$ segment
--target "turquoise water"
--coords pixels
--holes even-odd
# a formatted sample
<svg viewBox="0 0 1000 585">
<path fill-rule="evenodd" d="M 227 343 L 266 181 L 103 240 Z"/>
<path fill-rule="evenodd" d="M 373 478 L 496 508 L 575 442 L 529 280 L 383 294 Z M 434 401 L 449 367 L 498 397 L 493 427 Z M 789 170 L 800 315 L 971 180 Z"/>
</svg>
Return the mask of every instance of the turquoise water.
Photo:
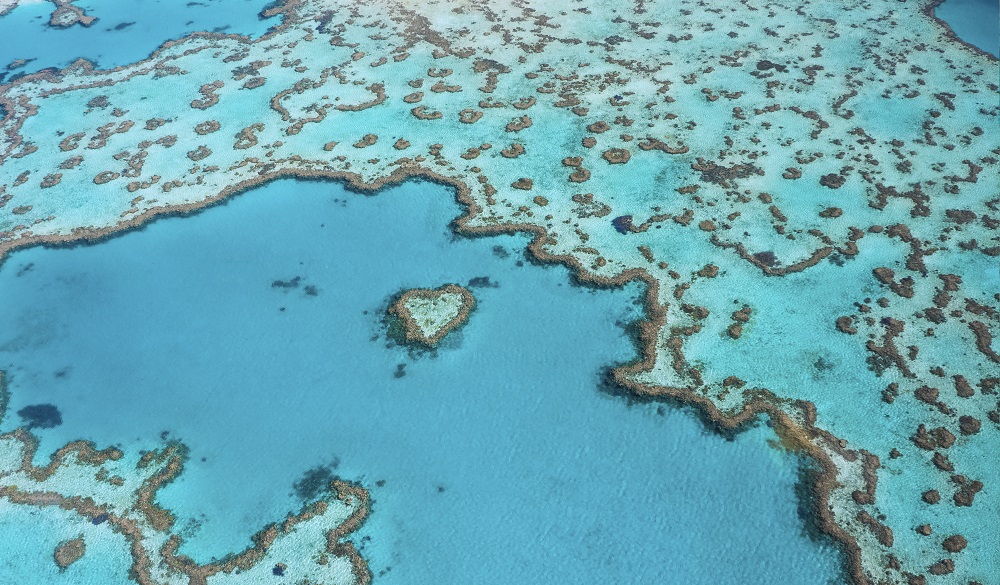
<svg viewBox="0 0 1000 585">
<path fill-rule="evenodd" d="M 843 583 L 840 556 L 829 544 L 806 536 L 795 489 L 802 461 L 767 444 L 775 435 L 763 424 L 729 440 L 706 430 L 691 413 L 656 404 L 631 404 L 600 388 L 602 367 L 630 359 L 635 353 L 623 327 L 640 316 L 638 285 L 607 291 L 572 286 L 566 268 L 528 263 L 521 254 L 525 237 L 456 238 L 446 226 L 460 211 L 445 187 L 411 182 L 371 197 L 351 194 L 336 184 L 283 180 L 188 218 L 167 219 L 98 245 L 63 249 L 30 248 L 13 254 L 0 270 L 0 366 L 10 373 L 11 406 L 3 428 L 19 425 L 16 412 L 28 404 L 51 403 L 60 408 L 63 425 L 38 431 L 43 456 L 71 439 L 86 438 L 132 450 L 153 447 L 165 436 L 189 444 L 192 457 L 182 478 L 162 491 L 158 502 L 176 511 L 187 539 L 181 551 L 203 561 L 246 545 L 248 535 L 299 506 L 308 489 L 292 489 L 305 472 L 318 466 L 370 489 L 375 504 L 359 545 L 381 584 L 473 583 Z M 472 288 L 479 303 L 469 322 L 434 353 L 412 353 L 387 341 L 381 317 L 392 295 L 404 288 L 463 283 L 483 275 L 499 286 Z M 299 287 L 273 286 L 299 276 Z M 0 525 L 6 539 L 19 524 Z"/>
<path fill-rule="evenodd" d="M 367 199 L 326 184 L 285 181 L 193 218 L 164 220 L 141 232 L 83 249 L 21 251 L 0 269 L 0 368 L 11 372 L 13 399 L 3 430 L 28 421 L 17 413 L 26 406 L 58 406 L 61 425 L 41 430 L 41 459 L 64 443 L 82 436 L 137 452 L 177 437 L 193 447 L 189 471 L 159 497 L 179 513 L 185 553 L 204 561 L 246 545 L 249 534 L 317 495 L 303 477 L 356 479 L 372 492 L 376 507 L 359 543 L 383 583 L 657 581 L 692 583 L 842 581 L 834 551 L 803 536 L 794 492 L 801 462 L 766 445 L 771 431 L 760 426 L 730 441 L 706 432 L 689 413 L 655 405 L 632 405 L 600 388 L 601 368 L 633 357 L 624 326 L 638 317 L 639 286 L 605 292 L 571 287 L 566 269 L 524 265 L 522 237 L 458 240 L 444 227 L 459 211 L 439 187 L 411 184 Z M 818 405 L 821 426 L 883 458 L 874 513 L 896 531 L 892 552 L 917 572 L 942 555 L 940 538 L 961 531 L 971 543 L 956 559 L 955 583 L 997 575 L 996 530 L 985 520 L 1000 513 L 991 449 L 998 437 L 995 424 L 947 451 L 957 471 L 987 483 L 972 509 L 949 507 L 952 484 L 908 439 L 912 429 L 938 415 L 909 397 L 888 405 L 877 392 L 896 376 L 875 377 L 865 366 L 864 332 L 850 339 L 832 326 L 862 298 L 888 294 L 871 276 L 871 267 L 888 264 L 902 274 L 907 248 L 899 241 L 867 236 L 855 260 L 838 258 L 789 277 L 761 279 L 758 270 L 672 224 L 623 238 L 606 219 L 591 218 L 580 225 L 612 262 L 640 262 L 634 245 L 643 242 L 681 274 L 717 261 L 721 279 L 694 281 L 686 299 L 712 308 L 704 328 L 685 342 L 686 357 L 710 377 L 732 375 Z M 210 138 L 190 135 L 202 115 L 187 108 L 194 88 L 231 70 L 208 50 L 186 60 L 187 82 L 138 80 L 119 86 L 111 97 L 138 120 L 160 114 L 187 128 L 173 152 L 153 149 L 145 175 L 179 173 L 184 152 L 208 140 L 225 169 L 233 132 L 265 112 L 270 116 L 261 144 L 289 140 L 276 157 L 310 152 L 335 137 L 355 168 L 367 174 L 362 158 L 393 159 L 392 138 L 447 142 L 446 156 L 496 136 L 448 116 L 434 127 L 376 110 L 307 126 L 295 139 L 275 122 L 266 97 L 316 71 L 298 71 L 293 56 L 317 67 L 356 49 L 330 47 L 324 38 L 269 69 L 266 90 L 228 89 L 216 111 L 224 130 Z M 49 4 L 22 7 L 0 20 L 0 68 L 15 57 L 38 57 L 17 73 L 91 57 L 103 68 L 140 59 L 165 40 L 205 28 L 260 35 L 276 22 L 255 17 L 263 4 L 238 0 L 206 4 L 107 2 L 81 5 L 100 19 L 92 28 L 49 29 Z M 34 204 L 22 220 L 50 233 L 120 218 L 114 201 L 129 201 L 120 183 L 98 191 L 88 180 L 139 139 L 120 135 L 50 192 L 37 189 L 41 174 L 63 157 L 53 133 L 74 127 L 90 132 L 107 113 L 78 118 L 83 91 L 44 102 L 24 130 L 43 151 L 8 163 L 6 184 L 23 169 L 36 173 L 10 206 Z M 59 540 L 93 528 L 68 515 L 0 510 L 0 542 L 19 541 L 0 555 L 19 582 L 103 583 L 125 578 L 119 553 L 97 551 L 65 574 L 53 573 L 50 548 Z M 470 322 L 435 354 L 414 354 L 387 341 L 380 317 L 394 292 L 486 277 L 500 286 L 474 288 L 481 304 Z M 924 241 L 937 241 L 936 218 L 913 218 L 894 200 L 886 213 L 872 209 L 855 182 L 830 192 L 808 176 L 797 184 L 764 182 L 794 226 L 813 226 L 818 208 L 836 204 L 845 214 L 821 226 L 834 236 L 848 226 L 907 222 Z M 920 139 L 931 97 L 888 99 L 870 85 L 847 103 L 858 116 L 847 125 L 837 120 L 819 142 L 763 140 L 774 156 L 760 164 L 777 177 L 795 148 L 826 148 L 860 122 L 879 144 Z M 626 174 L 596 172 L 587 190 L 607 195 L 615 213 L 646 217 L 648 204 L 684 205 L 671 190 L 682 185 L 692 158 L 662 163 L 637 155 Z M 537 169 L 536 192 L 561 191 L 557 150 L 532 146 L 564 131 L 561 142 L 576 146 L 584 129 L 535 109 L 535 126 L 519 135 L 530 147 L 514 168 L 487 154 L 483 173 L 500 187 Z M 988 299 L 1000 281 L 994 257 L 942 249 L 926 259 L 931 271 L 911 303 L 894 297 L 887 313 L 903 318 L 930 304 L 935 272 L 954 271 L 966 278 L 960 295 Z M 748 90 L 741 104 L 759 98 L 756 82 L 738 70 L 674 87 L 678 111 L 698 122 L 691 157 L 728 132 L 728 115 L 699 93 L 710 84 Z M 422 78 L 428 64 L 452 67 L 471 91 L 467 62 L 416 58 L 389 72 L 369 66 L 387 39 L 359 27 L 351 31 L 370 52 L 351 69 L 361 77 L 330 92 L 337 99 L 360 102 L 367 81 Z M 955 321 L 921 343 L 920 370 L 944 363 L 953 372 L 984 375 L 964 325 Z M 949 0 L 936 11 L 964 40 L 996 53 L 998 8 L 971 0 Z M 869 12 L 829 3 L 811 8 L 857 33 L 856 17 L 892 11 L 903 19 L 901 47 L 918 37 L 935 43 L 940 29 L 888 2 Z M 810 246 L 770 226 L 767 208 L 746 208 L 746 245 L 796 259 Z M 964 89 L 939 121 L 951 132 L 985 116 L 996 93 Z M 955 198 L 936 192 L 935 213 L 953 205 L 985 214 L 994 167 Z M 929 53 L 930 87 L 955 84 L 954 68 L 987 63 L 963 49 L 943 46 L 949 67 Z M 815 87 L 785 101 L 824 112 L 841 81 L 823 74 Z M 830 40 L 821 60 L 830 72 L 858 64 L 855 44 Z M 985 157 L 982 140 L 948 153 L 920 146 L 915 163 Z M 754 308 L 739 344 L 724 336 L 734 300 Z M 685 67 L 718 47 L 708 38 L 677 47 Z M 289 100 L 289 111 L 306 116 L 318 97 L 309 92 Z M 360 155 L 348 145 L 367 131 L 381 135 L 380 143 Z M 185 195 L 200 199 L 234 178 L 201 181 Z M 426 99 L 449 113 L 462 94 L 430 92 Z M 928 486 L 941 489 L 946 505 L 928 509 L 920 498 Z M 985 419 L 988 395 L 957 407 Z M 553 224 L 574 216 L 552 196 Z M 936 182 L 950 172 L 936 167 L 912 179 Z M 829 155 L 815 167 L 835 171 L 842 159 Z M 933 523 L 934 538 L 920 537 L 911 527 Z M 805 119 L 774 123 L 803 131 L 811 124 Z M 565 65 L 564 52 L 533 56 Z M 789 33 L 798 21 L 785 13 Z"/>
<path fill-rule="evenodd" d="M 54 6 L 47 1 L 21 6 L 0 18 L 0 75 L 0 82 L 20 73 L 30 73 L 50 67 L 64 67 L 79 57 L 88 59 L 101 68 L 119 67 L 143 59 L 165 42 L 198 31 L 233 33 L 258 37 L 280 22 L 278 18 L 262 19 L 257 15 L 271 3 L 264 0 L 205 0 L 183 3 L 167 0 L 86 0 L 74 3 L 98 20 L 89 27 L 78 25 L 64 29 L 49 27 L 48 22 Z M 16 59 L 32 59 L 25 66 L 11 70 L 6 67 Z"/>
<path fill-rule="evenodd" d="M 963 40 L 995 56 L 1000 56 L 1000 4 L 994 0 L 947 0 L 935 9 L 935 14 L 949 25 L 956 34 Z"/>
<path fill-rule="evenodd" d="M 120 585 L 135 584 L 126 577 L 131 563 L 126 539 L 120 536 L 107 537 L 108 529 L 83 521 L 74 513 L 55 508 L 38 508 L 13 504 L 5 500 L 0 500 L 0 535 L 3 545 L 0 555 L 0 582 L 15 584 L 79 585 L 85 583 L 98 583 L 102 585 Z M 62 572 L 53 561 L 53 551 L 61 541 L 78 537 L 82 534 L 87 544 L 87 554 Z"/>
</svg>

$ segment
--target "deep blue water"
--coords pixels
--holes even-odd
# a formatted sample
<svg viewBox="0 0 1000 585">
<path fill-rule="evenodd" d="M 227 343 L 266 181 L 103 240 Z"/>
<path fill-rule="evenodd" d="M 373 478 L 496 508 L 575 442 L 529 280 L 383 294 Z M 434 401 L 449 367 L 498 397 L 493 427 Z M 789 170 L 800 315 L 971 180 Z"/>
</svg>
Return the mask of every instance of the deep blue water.
<svg viewBox="0 0 1000 585">
<path fill-rule="evenodd" d="M 54 5 L 46 1 L 20 6 L 0 19 L 0 75 L 6 74 L 7 81 L 16 74 L 33 72 L 50 67 L 64 67 L 78 58 L 87 58 L 101 68 L 114 68 L 143 59 L 165 42 L 198 31 L 210 31 L 259 36 L 280 22 L 278 18 L 260 19 L 259 12 L 271 3 L 267 0 L 201 0 L 197 2 L 180 2 L 172 0 L 80 0 L 75 3 L 97 19 L 89 28 L 78 25 L 63 29 L 47 26 Z M 14 59 L 33 59 L 26 66 L 12 70 L 6 68 Z"/>
<path fill-rule="evenodd" d="M 691 413 L 657 404 L 632 405 L 600 388 L 601 369 L 635 355 L 623 326 L 640 316 L 638 285 L 607 291 L 573 286 L 565 267 L 532 265 L 521 256 L 526 237 L 455 238 L 447 223 L 461 211 L 444 187 L 412 182 L 371 197 L 348 193 L 336 184 L 283 180 L 188 218 L 171 218 L 97 245 L 63 249 L 32 248 L 14 253 L 0 268 L 0 366 L 10 372 L 11 407 L 3 428 L 17 426 L 16 411 L 28 404 L 53 403 L 61 410 L 63 425 L 39 431 L 42 455 L 77 437 L 137 450 L 159 445 L 161 431 L 190 445 L 192 458 L 182 478 L 164 490 L 158 501 L 176 511 L 187 539 L 181 551 L 203 561 L 246 545 L 249 534 L 301 505 L 292 484 L 317 465 L 371 489 L 374 513 L 362 530 L 362 551 L 383 584 L 783 583 L 809 585 L 844 582 L 838 552 L 805 534 L 794 489 L 802 461 L 767 444 L 774 433 L 763 424 L 729 440 L 706 430 Z M 387 341 L 381 317 L 391 296 L 403 288 L 436 286 L 485 276 L 498 286 L 473 289 L 480 303 L 466 326 L 446 339 L 436 354 L 414 354 Z M 0 526 L 0 541 L 32 527 L 15 523 Z M 272 286 L 301 276 L 298 287 Z"/>
<path fill-rule="evenodd" d="M 935 14 L 949 25 L 959 38 L 995 56 L 1000 56 L 1000 4 L 995 0 L 947 0 L 935 9 Z"/>
</svg>

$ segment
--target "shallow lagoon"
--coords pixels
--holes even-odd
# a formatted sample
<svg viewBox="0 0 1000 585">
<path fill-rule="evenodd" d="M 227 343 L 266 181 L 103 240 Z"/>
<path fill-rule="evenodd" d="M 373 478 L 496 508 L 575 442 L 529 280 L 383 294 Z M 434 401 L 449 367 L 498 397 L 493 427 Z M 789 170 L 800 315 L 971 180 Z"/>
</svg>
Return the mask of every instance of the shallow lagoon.
<svg viewBox="0 0 1000 585">
<path fill-rule="evenodd" d="M 5 500 L 0 500 L 0 542 L 4 543 L 0 556 L 0 573 L 4 583 L 31 585 L 80 585 L 84 584 L 117 585 L 135 584 L 127 578 L 131 560 L 126 539 L 118 535 L 108 538 L 107 526 L 95 526 L 89 522 L 82 522 L 75 513 L 52 507 L 42 508 L 12 504 Z M 60 541 L 84 536 L 88 551 L 82 558 L 62 572 L 53 560 L 53 552 Z"/>
<path fill-rule="evenodd" d="M 521 255 L 526 237 L 456 238 L 446 226 L 460 211 L 445 187 L 411 182 L 371 197 L 354 194 L 335 184 L 284 180 L 191 217 L 160 220 L 142 230 L 95 245 L 66 249 L 27 249 L 11 255 L 0 271 L 0 366 L 10 372 L 11 407 L 2 427 L 19 425 L 16 412 L 27 404 L 54 403 L 62 411 L 63 425 L 37 431 L 42 441 L 39 460 L 70 439 L 86 438 L 131 449 L 150 448 L 167 436 L 189 444 L 192 456 L 183 477 L 160 493 L 159 502 L 176 511 L 187 540 L 181 551 L 203 561 L 242 547 L 251 533 L 299 506 L 310 486 L 293 487 L 310 468 L 359 481 L 374 495 L 373 514 L 356 539 L 381 583 L 641 582 L 842 583 L 840 556 L 828 543 L 805 536 L 795 491 L 801 461 L 768 445 L 774 434 L 763 424 L 730 441 L 708 431 L 690 413 L 655 404 L 633 405 L 600 389 L 601 369 L 635 355 L 623 325 L 640 317 L 638 284 L 609 292 L 572 286 L 566 268 L 534 266 Z M 381 317 L 392 295 L 404 288 L 435 286 L 485 276 L 496 286 L 473 288 L 479 303 L 468 324 L 443 342 L 437 353 L 413 353 L 388 341 Z"/>
</svg>

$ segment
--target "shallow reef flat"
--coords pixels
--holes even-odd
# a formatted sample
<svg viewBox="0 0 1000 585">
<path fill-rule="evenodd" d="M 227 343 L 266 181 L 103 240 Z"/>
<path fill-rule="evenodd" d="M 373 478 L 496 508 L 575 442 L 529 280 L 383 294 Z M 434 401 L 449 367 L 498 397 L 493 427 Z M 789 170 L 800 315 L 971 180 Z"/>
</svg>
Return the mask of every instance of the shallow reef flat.
<svg viewBox="0 0 1000 585">
<path fill-rule="evenodd" d="M 528 232 L 535 258 L 567 264 L 583 282 L 609 287 L 639 280 L 646 286 L 641 359 L 613 371 L 615 382 L 641 398 L 678 400 L 696 405 L 720 428 L 737 429 L 764 413 L 787 445 L 813 457 L 823 470 L 810 483 L 819 525 L 842 544 L 854 583 L 991 584 L 1000 574 L 996 520 L 1000 515 L 1000 472 L 993 455 L 1000 444 L 1000 359 L 995 338 L 1000 335 L 998 59 L 959 40 L 933 16 L 935 0 L 777 3 L 666 1 L 620 6 L 543 2 L 495 3 L 287 0 L 264 10 L 283 23 L 258 39 L 208 32 L 167 43 L 145 61 L 105 71 L 81 60 L 62 70 L 30 74 L 0 88 L 0 254 L 31 245 L 96 241 L 163 215 L 188 213 L 279 177 L 334 178 L 367 192 L 419 176 L 452 186 L 465 211 L 454 227 L 462 235 Z"/>
<path fill-rule="evenodd" d="M 86 556 L 87 542 L 101 554 L 116 549 L 130 552 L 129 578 L 140 585 L 202 583 L 211 578 L 213 583 L 259 583 L 267 575 L 285 574 L 296 579 L 321 579 L 327 583 L 353 583 L 365 566 L 351 543 L 339 540 L 356 529 L 368 512 L 368 493 L 353 484 L 334 481 L 328 498 L 318 500 L 280 522 L 266 526 L 252 537 L 253 545 L 218 562 L 199 564 L 177 552 L 182 540 L 173 529 L 174 515 L 156 504 L 156 492 L 182 472 L 186 449 L 177 443 L 163 449 L 127 455 L 114 447 L 98 451 L 88 442 L 73 442 L 56 451 L 47 465 L 39 468 L 33 464 L 38 443 L 29 433 L 19 430 L 1 435 L 0 498 L 14 504 L 70 511 L 91 521 L 86 541 L 83 533 L 60 542 L 52 552 L 53 564 L 63 571 Z M 24 557 L 11 560 L 21 569 L 39 565 Z M 291 567 L 274 561 L 273 557 L 298 559 Z M 124 540 L 125 547 L 108 547 L 108 541 Z M 92 526 L 109 525 L 111 530 L 92 530 Z M 101 578 L 121 578 L 120 571 Z M 30 579 L 38 579 L 37 568 Z"/>
</svg>

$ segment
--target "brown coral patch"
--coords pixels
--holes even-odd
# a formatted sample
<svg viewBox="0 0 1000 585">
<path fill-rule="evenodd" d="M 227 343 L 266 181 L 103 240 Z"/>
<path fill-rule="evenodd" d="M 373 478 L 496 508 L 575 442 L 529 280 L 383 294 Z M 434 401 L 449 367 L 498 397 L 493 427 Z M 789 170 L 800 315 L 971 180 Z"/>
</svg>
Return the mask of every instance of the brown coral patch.
<svg viewBox="0 0 1000 585">
<path fill-rule="evenodd" d="M 482 111 L 470 109 L 464 109 L 459 112 L 459 122 L 466 124 L 472 124 L 480 120 L 484 115 Z"/>
<path fill-rule="evenodd" d="M 525 115 L 512 119 L 505 127 L 505 132 L 518 132 L 532 126 L 533 122 L 529 116 Z"/>
<path fill-rule="evenodd" d="M 631 158 L 631 154 L 628 150 L 619 148 L 612 148 L 602 152 L 602 156 L 609 164 L 623 164 L 628 162 Z"/>
<path fill-rule="evenodd" d="M 839 189 L 846 181 L 842 175 L 831 173 L 822 176 L 819 181 L 821 185 L 833 189 Z"/>
<path fill-rule="evenodd" d="M 60 542 L 56 547 L 53 553 L 53 558 L 56 564 L 62 571 L 83 557 L 86 551 L 86 545 L 82 536 Z"/>
<path fill-rule="evenodd" d="M 378 140 L 378 136 L 374 134 L 369 133 L 364 135 L 357 141 L 353 145 L 354 148 L 363 148 L 374 145 Z"/>
<path fill-rule="evenodd" d="M 959 534 L 955 534 L 944 539 L 941 546 L 947 551 L 953 553 L 960 552 L 965 549 L 968 543 L 966 538 Z"/>
<path fill-rule="evenodd" d="M 525 148 L 522 144 L 518 143 L 513 143 L 506 148 L 505 148 L 500 151 L 501 155 L 506 158 L 517 158 L 525 153 Z"/>
<path fill-rule="evenodd" d="M 434 289 L 411 289 L 406 291 L 393 302 L 388 309 L 388 313 L 397 317 L 401 320 L 404 330 L 404 334 L 407 341 L 433 347 L 449 333 L 466 322 L 476 303 L 474 296 L 468 289 L 454 284 L 450 284 Z M 430 336 L 426 336 L 415 320 L 406 304 L 410 298 L 435 298 L 444 293 L 459 294 L 462 298 L 462 303 L 458 314 Z"/>
<path fill-rule="evenodd" d="M 191 160 L 196 162 L 202 160 L 206 158 L 212 154 L 212 150 L 204 145 L 200 145 L 197 149 L 187 152 L 187 157 Z"/>
<path fill-rule="evenodd" d="M 511 186 L 516 189 L 523 190 L 531 190 L 533 187 L 533 180 L 530 178 L 522 177 L 512 183 Z"/>
<path fill-rule="evenodd" d="M 568 177 L 568 181 L 575 183 L 581 183 L 587 181 L 591 177 L 591 173 L 588 169 L 581 167 L 576 168 Z"/>
<path fill-rule="evenodd" d="M 442 118 L 443 114 L 439 111 L 431 111 L 425 106 L 418 106 L 411 109 L 411 114 L 415 117 L 421 120 L 434 120 Z"/>
<path fill-rule="evenodd" d="M 194 128 L 195 133 L 199 135 L 205 135 L 213 133 L 217 131 L 221 128 L 221 124 L 215 120 L 209 120 L 197 124 Z"/>
</svg>

